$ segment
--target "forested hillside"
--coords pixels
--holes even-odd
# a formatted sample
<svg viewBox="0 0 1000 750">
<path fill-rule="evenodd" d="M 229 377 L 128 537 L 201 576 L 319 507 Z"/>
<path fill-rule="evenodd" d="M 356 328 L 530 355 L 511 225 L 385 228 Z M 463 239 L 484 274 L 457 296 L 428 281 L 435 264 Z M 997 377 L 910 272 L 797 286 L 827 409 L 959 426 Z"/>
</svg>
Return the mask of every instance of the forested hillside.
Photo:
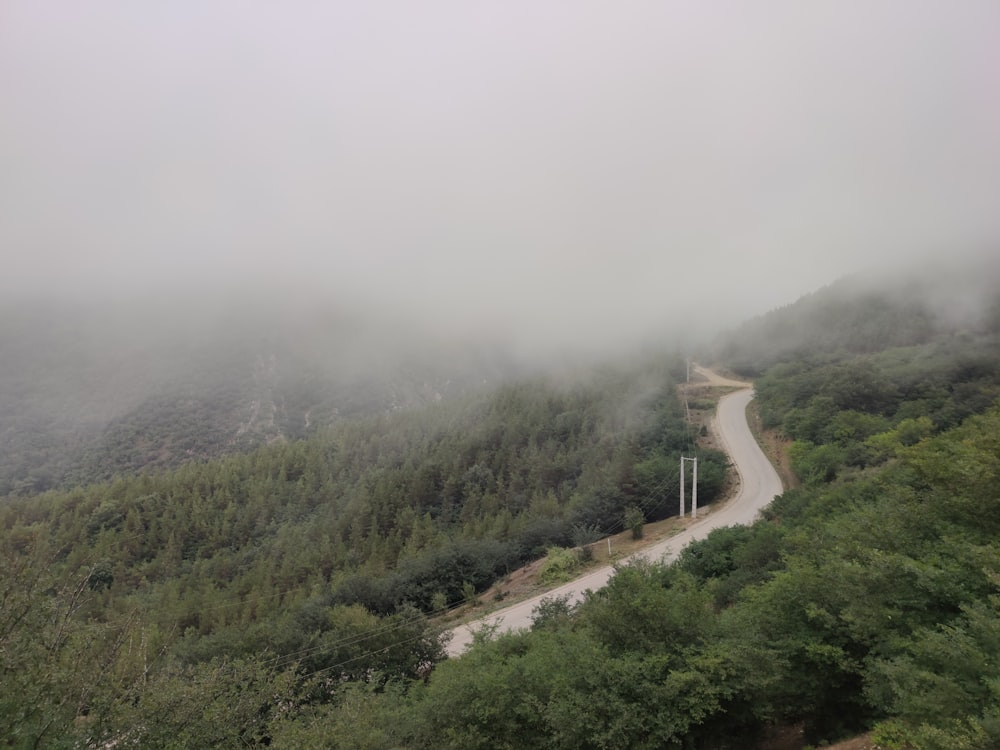
<svg viewBox="0 0 1000 750">
<path fill-rule="evenodd" d="M 250 451 L 267 444 L 304 438 L 341 421 L 415 408 L 500 383 L 524 371 L 497 348 L 448 342 L 397 321 L 375 321 L 344 312 L 333 303 L 311 302 L 298 305 L 260 300 L 211 300 L 195 298 L 179 310 L 175 300 L 150 299 L 130 304 L 107 302 L 6 306 L 0 313 L 0 494 L 27 494 L 144 471 L 174 468 L 187 462 Z"/>
<path fill-rule="evenodd" d="M 342 424 L 302 441 L 277 444 L 243 455 L 8 501 L 2 508 L 4 621 L 0 633 L 7 663 L 0 688 L 12 735 L 57 742 L 82 725 L 81 736 L 120 737 L 123 711 L 148 728 L 140 744 L 156 746 L 158 733 L 191 717 L 156 701 L 184 700 L 183 690 L 238 690 L 228 675 L 257 682 L 267 692 L 277 678 L 305 705 L 335 702 L 354 680 L 366 684 L 414 677 L 443 655 L 423 615 L 441 613 L 489 586 L 496 578 L 555 547 L 570 547 L 621 529 L 628 509 L 651 521 L 676 511 L 678 452 L 693 450 L 694 436 L 675 393 L 674 379 L 684 365 L 676 360 L 599 371 L 570 383 L 536 378 L 425 408 Z M 701 494 L 709 503 L 723 485 L 726 461 L 719 453 L 701 451 Z M 312 679 L 319 674 L 347 682 L 341 689 Z M 191 735 L 190 744 L 208 746 L 217 741 Z M 199 706 L 205 694 L 190 697 Z"/>
<path fill-rule="evenodd" d="M 744 375 L 756 376 L 775 364 L 811 357 L 841 357 L 852 354 L 871 354 L 891 348 L 919 345 L 958 334 L 977 336 L 1000 328 L 1000 260 L 987 258 L 971 261 L 958 258 L 938 265 L 913 267 L 902 265 L 892 274 L 883 271 L 876 275 L 858 274 L 842 279 L 791 304 L 748 321 L 732 332 L 719 338 L 714 347 L 714 356 Z"/>
<path fill-rule="evenodd" d="M 369 722 L 361 727 L 345 722 L 347 706 L 331 709 L 302 734 L 313 742 L 336 735 L 346 745 L 370 738 L 409 747 L 647 747 L 746 748 L 775 726 L 802 724 L 807 742 L 817 745 L 871 728 L 877 746 L 888 748 L 985 748 L 1000 745 L 1000 697 L 998 693 L 1000 549 L 995 523 L 1000 482 L 1000 328 L 988 318 L 959 334 L 945 334 L 950 324 L 934 319 L 935 334 L 904 347 L 872 346 L 865 326 L 851 330 L 856 300 L 843 299 L 842 316 L 830 315 L 825 323 L 845 337 L 835 352 L 806 349 L 776 359 L 756 384 L 763 422 L 794 439 L 790 454 L 805 485 L 787 492 L 750 528 L 725 529 L 688 548 L 675 565 L 631 566 L 572 611 L 557 599 L 539 608 L 532 633 L 494 637 L 485 632 L 467 657 L 441 665 L 426 688 L 359 698 L 348 709 Z M 785 311 L 770 319 L 777 325 L 794 325 Z"/>
<path fill-rule="evenodd" d="M 467 657 L 440 665 L 427 687 L 412 691 L 404 702 L 389 693 L 368 698 L 370 724 L 353 730 L 336 710 L 316 725 L 312 736 L 364 737 L 383 732 L 384 720 L 402 711 L 409 721 L 395 723 L 391 741 L 415 747 L 648 747 L 747 748 L 772 725 L 804 723 L 806 740 L 815 745 L 876 726 L 875 736 L 881 747 L 983 748 L 996 746 L 1000 700 L 991 685 L 997 680 L 1000 551 L 996 528 L 1000 410 L 994 408 L 961 427 L 899 452 L 884 470 L 827 485 L 790 491 L 754 527 L 722 530 L 687 549 L 677 564 L 628 567 L 571 613 L 556 600 L 540 610 L 532 633 L 483 639 Z"/>
<path fill-rule="evenodd" d="M 864 325 L 851 337 L 855 300 L 843 299 L 843 315 L 826 318 L 826 324 L 846 337 L 837 351 L 804 350 L 778 358 L 756 382 L 762 422 L 792 438 L 791 457 L 804 486 L 785 492 L 753 527 L 720 530 L 687 549 L 675 565 L 631 565 L 573 610 L 557 599 L 539 608 L 533 632 L 495 637 L 485 632 L 467 656 L 441 665 L 424 688 L 362 696 L 323 711 L 291 737 L 315 744 L 334 736 L 344 747 L 365 741 L 409 747 L 550 747 L 747 748 L 774 726 L 802 724 L 807 742 L 817 745 L 869 729 L 879 747 L 937 749 L 996 747 L 1000 742 L 1000 696 L 995 689 L 1000 661 L 1000 544 L 995 526 L 1000 498 L 1000 327 L 987 322 L 958 334 L 943 334 L 949 327 L 935 318 L 937 334 L 903 347 L 872 346 Z M 792 325 L 793 310 L 774 314 L 775 325 Z"/>
<path fill-rule="evenodd" d="M 753 364 L 761 426 L 785 438 L 800 487 L 784 492 L 752 527 L 722 529 L 686 549 L 674 564 L 630 564 L 576 607 L 552 598 L 539 607 L 531 632 L 500 635 L 482 631 L 465 657 L 445 660 L 435 619 L 527 560 L 621 529 L 628 513 L 661 519 L 676 507 L 677 457 L 697 442 L 675 390 L 684 368 L 678 358 L 600 370 L 568 382 L 539 378 L 320 430 L 307 440 L 278 442 L 248 453 L 71 489 L 9 499 L 0 509 L 3 568 L 0 572 L 0 704 L 5 744 L 27 747 L 118 744 L 146 747 L 541 748 L 748 748 L 776 727 L 799 726 L 813 746 L 869 729 L 879 747 L 927 750 L 1000 746 L 1000 529 L 1000 321 L 995 316 L 1000 285 L 956 317 L 929 316 L 921 334 L 871 336 L 870 293 L 847 294 L 821 318 L 838 346 L 774 348 Z M 724 486 L 725 457 L 701 450 L 699 494 L 709 499 Z M 802 302 L 765 318 L 776 330 L 801 324 Z"/>
</svg>

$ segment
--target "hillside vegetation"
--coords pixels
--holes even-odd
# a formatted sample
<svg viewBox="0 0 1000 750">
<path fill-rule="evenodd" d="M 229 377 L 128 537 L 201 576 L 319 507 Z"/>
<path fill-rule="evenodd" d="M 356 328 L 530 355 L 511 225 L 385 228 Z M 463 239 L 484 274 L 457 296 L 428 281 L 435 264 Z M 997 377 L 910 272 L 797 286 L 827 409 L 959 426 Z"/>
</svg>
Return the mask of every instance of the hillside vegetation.
<svg viewBox="0 0 1000 750">
<path fill-rule="evenodd" d="M 175 709 L 150 706 L 188 681 L 209 680 L 204 690 L 221 689 L 218 679 L 258 680 L 264 692 L 276 678 L 308 705 L 331 703 L 355 681 L 368 685 L 414 677 L 443 655 L 425 620 L 476 595 L 508 571 L 555 548 L 585 543 L 622 528 L 627 512 L 648 521 L 665 517 L 677 507 L 677 456 L 693 447 L 693 434 L 684 423 L 673 380 L 683 364 L 675 359 L 626 369 L 607 369 L 570 384 L 537 379 L 418 410 L 342 424 L 304 441 L 276 444 L 253 453 L 19 499 L 0 505 L 3 559 L 4 628 L 1 642 L 10 661 L 0 678 L 6 714 L 23 736 L 55 741 L 82 725 L 83 736 L 113 738 L 125 730 L 115 712 L 151 711 L 173 727 Z M 701 491 L 707 502 L 719 492 L 726 472 L 722 455 L 702 450 Z M 142 746 L 155 745 L 153 719 L 145 718 Z M 221 740 L 192 739 L 191 744 L 214 745 Z"/>
<path fill-rule="evenodd" d="M 865 730 L 881 748 L 935 750 L 1000 746 L 1000 491 L 1000 287 L 982 286 L 975 303 L 951 317 L 905 282 L 875 297 L 839 284 L 835 306 L 824 291 L 797 304 L 765 317 L 767 330 L 798 330 L 740 367 L 754 370 L 762 424 L 787 436 L 800 487 L 787 491 L 750 527 L 721 529 L 686 549 L 674 564 L 630 564 L 576 606 L 554 597 L 538 607 L 532 631 L 501 635 L 483 630 L 465 657 L 447 660 L 430 617 L 446 612 L 524 561 L 622 529 L 626 517 L 661 518 L 676 506 L 677 456 L 695 444 L 674 388 L 683 371 L 679 358 L 605 370 L 567 384 L 538 378 L 443 402 L 434 407 L 337 425 L 302 441 L 277 443 L 244 455 L 11 500 L 1 507 L 0 709 L 4 743 L 14 746 L 453 748 L 748 748 L 775 726 L 800 725 L 813 746 Z M 703 451 L 699 493 L 709 498 L 723 486 L 725 459 Z M 892 334 L 903 309 L 934 310 L 923 323 Z M 734 356 L 754 342 L 756 322 L 729 346 Z M 833 331 L 838 343 L 829 350 L 815 343 Z"/>
<path fill-rule="evenodd" d="M 110 302 L 0 308 L 0 494 L 33 494 L 145 471 L 162 471 L 190 462 L 247 452 L 272 443 L 302 439 L 341 422 L 408 410 L 498 385 L 523 371 L 510 358 L 472 342 L 460 347 L 394 321 L 361 320 L 329 303 L 291 304 L 254 300 L 222 301 L 194 300 L 180 310 L 173 300 L 153 300 L 131 305 Z"/>
<path fill-rule="evenodd" d="M 714 356 L 742 374 L 753 377 L 778 363 L 821 357 L 842 359 L 851 355 L 873 354 L 887 349 L 920 345 L 956 334 L 979 336 L 1000 329 L 1000 260 L 963 261 L 959 258 L 933 267 L 909 268 L 901 265 L 893 274 L 859 274 L 842 279 L 791 304 L 774 310 L 746 322 L 733 332 L 719 338 L 714 347 Z"/>
<path fill-rule="evenodd" d="M 793 437 L 792 459 L 805 484 L 782 495 L 753 527 L 720 530 L 688 548 L 674 565 L 635 565 L 620 570 L 609 585 L 572 609 L 556 598 L 538 609 L 532 632 L 495 636 L 485 631 L 467 656 L 440 665 L 427 684 L 405 692 L 357 696 L 352 703 L 317 711 L 296 736 L 317 744 L 334 737 L 344 747 L 369 740 L 406 747 L 552 747 L 745 748 L 772 726 L 803 723 L 806 740 L 816 745 L 868 729 L 881 748 L 989 748 L 1000 744 L 999 671 L 1000 548 L 996 526 L 1000 480 L 1000 331 L 987 314 L 973 325 L 950 326 L 938 318 L 923 336 L 903 347 L 878 348 L 852 341 L 832 352 L 802 351 L 779 358 L 756 382 L 763 421 Z M 816 325 L 850 331 L 843 319 L 817 319 Z"/>
</svg>

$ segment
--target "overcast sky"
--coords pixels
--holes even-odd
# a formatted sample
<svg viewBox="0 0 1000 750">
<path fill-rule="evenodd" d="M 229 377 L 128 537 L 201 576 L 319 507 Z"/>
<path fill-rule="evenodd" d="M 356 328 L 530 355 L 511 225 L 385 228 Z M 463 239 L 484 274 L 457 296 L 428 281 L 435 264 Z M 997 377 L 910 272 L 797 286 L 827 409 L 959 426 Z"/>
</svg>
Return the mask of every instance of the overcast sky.
<svg viewBox="0 0 1000 750">
<path fill-rule="evenodd" d="M 8 298 L 28 294 L 194 288 L 205 278 L 224 287 L 265 280 L 465 325 L 500 324 L 525 335 L 608 336 L 669 321 L 682 325 L 703 310 L 743 316 L 786 303 L 851 271 L 901 258 L 1000 248 L 1000 5 L 996 0 L 659 1 L 375 0 L 171 0 L 167 2 L 6 0 L 0 8 L 0 291 Z"/>
</svg>

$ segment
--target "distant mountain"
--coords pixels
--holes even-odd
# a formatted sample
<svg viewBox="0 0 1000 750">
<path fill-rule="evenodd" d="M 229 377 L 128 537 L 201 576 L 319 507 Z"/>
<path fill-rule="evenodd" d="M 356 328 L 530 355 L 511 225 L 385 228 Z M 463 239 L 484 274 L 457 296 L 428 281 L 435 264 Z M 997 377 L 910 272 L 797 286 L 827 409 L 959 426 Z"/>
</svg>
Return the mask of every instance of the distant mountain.
<svg viewBox="0 0 1000 750">
<path fill-rule="evenodd" d="M 237 452 L 243 452 L 271 442 L 301 438 L 346 419 L 413 408 L 496 383 L 518 370 L 511 359 L 482 344 L 449 342 L 391 322 L 373 322 L 335 309 L 263 303 L 228 306 L 204 303 L 179 311 L 166 304 L 127 308 L 120 305 L 70 305 L 5 310 L 0 320 L 0 494 L 32 492 Z"/>
<path fill-rule="evenodd" d="M 1000 334 L 1000 259 L 978 259 L 953 262 L 913 269 L 901 268 L 896 274 L 856 275 L 844 278 L 791 304 L 752 319 L 719 339 L 714 346 L 714 356 L 745 375 L 756 375 L 783 359 L 822 353 L 871 353 L 894 347 L 927 343 L 935 338 L 967 332 L 979 335 Z"/>
</svg>

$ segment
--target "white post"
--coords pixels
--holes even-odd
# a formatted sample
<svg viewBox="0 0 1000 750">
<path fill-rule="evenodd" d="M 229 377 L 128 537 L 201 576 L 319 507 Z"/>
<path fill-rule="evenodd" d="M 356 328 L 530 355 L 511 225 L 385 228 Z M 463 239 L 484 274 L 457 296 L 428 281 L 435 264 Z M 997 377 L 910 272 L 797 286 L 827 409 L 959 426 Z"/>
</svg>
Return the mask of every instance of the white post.
<svg viewBox="0 0 1000 750">
<path fill-rule="evenodd" d="M 612 549 L 611 536 L 609 535 L 607 539 L 608 547 L 608 553 L 610 559 L 612 553 Z"/>
<path fill-rule="evenodd" d="M 682 455 L 680 459 L 680 498 L 679 517 L 683 519 L 685 512 L 685 492 L 684 463 L 685 459 Z"/>
<path fill-rule="evenodd" d="M 697 518 L 697 457 L 684 457 L 682 456 L 680 460 L 680 517 L 683 518 L 685 510 L 685 479 L 684 475 L 685 461 L 690 461 L 693 465 L 692 509 L 692 518 Z"/>
<path fill-rule="evenodd" d="M 693 460 L 693 469 L 692 492 L 692 518 L 697 518 L 697 456 Z"/>
</svg>

